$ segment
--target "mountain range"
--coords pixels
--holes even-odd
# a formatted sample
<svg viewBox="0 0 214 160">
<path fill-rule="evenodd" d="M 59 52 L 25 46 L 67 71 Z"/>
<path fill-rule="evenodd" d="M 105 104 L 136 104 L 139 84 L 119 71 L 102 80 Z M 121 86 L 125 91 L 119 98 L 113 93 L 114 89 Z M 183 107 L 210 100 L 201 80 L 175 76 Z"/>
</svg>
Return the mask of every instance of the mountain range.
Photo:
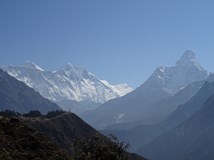
<svg viewBox="0 0 214 160">
<path fill-rule="evenodd" d="M 170 102 L 170 99 L 180 91 L 189 85 L 197 81 L 201 81 L 205 80 L 209 77 L 210 73 L 204 69 L 197 61 L 195 55 L 192 50 L 186 50 L 183 54 L 173 67 L 166 67 L 162 66 L 157 68 L 151 76 L 141 86 L 137 88 L 133 91 L 122 97 L 108 101 L 96 109 L 85 113 L 82 115 L 85 120 L 97 128 L 103 129 L 111 125 L 141 120 L 141 123 L 146 124 L 144 125 L 157 123 L 165 118 L 171 113 L 175 110 L 178 105 L 184 103 L 190 99 L 198 90 L 201 86 L 196 86 L 191 89 L 185 89 L 189 91 L 185 94 L 185 98 L 180 98 L 176 101 Z M 180 97 L 184 97 L 181 93 Z M 175 103 L 171 106 L 170 103 Z"/>
<path fill-rule="evenodd" d="M 29 61 L 25 61 L 27 62 L 22 66 L 15 66 L 11 65 L 7 66 L 1 66 L 2 69 L 12 76 L 19 80 L 24 82 L 25 84 L 39 92 L 42 96 L 50 100 L 59 104 L 62 109 L 66 110 L 70 109 L 75 112 L 79 112 L 96 107 L 100 104 L 105 102 L 111 99 L 117 98 L 124 95 L 133 90 L 133 89 L 126 84 L 111 85 L 106 80 L 101 80 L 92 73 L 87 71 L 84 67 L 76 66 L 72 65 L 68 63 L 60 69 L 56 71 L 45 71 L 40 67 L 34 63 Z M 83 106 L 87 105 L 87 107 Z"/>
</svg>

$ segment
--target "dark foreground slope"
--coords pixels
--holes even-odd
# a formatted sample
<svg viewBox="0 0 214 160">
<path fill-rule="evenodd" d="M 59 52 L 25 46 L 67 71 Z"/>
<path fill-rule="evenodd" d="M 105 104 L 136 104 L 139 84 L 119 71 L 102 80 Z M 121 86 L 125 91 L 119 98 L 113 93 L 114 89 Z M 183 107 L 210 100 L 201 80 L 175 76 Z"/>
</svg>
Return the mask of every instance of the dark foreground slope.
<svg viewBox="0 0 214 160">
<path fill-rule="evenodd" d="M 74 139 L 85 137 L 93 136 L 95 134 L 99 134 L 98 132 L 73 113 L 66 113 L 61 115 L 60 115 L 51 119 L 27 119 L 26 122 L 31 126 L 35 128 L 48 138 L 55 143 L 60 147 L 65 149 L 69 152 L 73 153 L 73 148 L 71 147 L 73 144 Z"/>
<path fill-rule="evenodd" d="M 48 111 L 59 110 L 61 109 L 54 103 L 44 98 L 37 92 L 33 89 L 29 87 L 22 82 L 17 80 L 5 72 L 0 69 L 0 110 L 2 111 L 7 109 L 16 111 L 17 112 L 24 113 L 28 112 L 32 110 L 38 110 L 43 113 L 47 113 Z"/>
<path fill-rule="evenodd" d="M 24 159 L 38 159 L 57 160 L 60 158 L 64 160 L 68 159 L 71 160 L 80 160 L 76 156 L 76 152 L 79 148 L 75 148 L 83 146 L 76 146 L 74 142 L 77 141 L 77 142 L 82 138 L 89 139 L 94 135 L 98 135 L 103 140 L 100 145 L 105 145 L 106 138 L 74 114 L 70 113 L 66 113 L 50 119 L 44 118 L 31 118 L 33 117 L 28 118 L 24 117 L 8 118 L 1 117 L 0 122 L 0 159 L 12 159 L 17 160 Z M 144 160 L 144 158 L 135 154 L 130 154 L 130 160 Z M 89 158 L 89 160 L 94 160 L 93 158 Z M 80 147 L 80 151 L 82 150 Z"/>
<path fill-rule="evenodd" d="M 201 110 L 200 110 L 190 118 L 186 120 L 175 128 L 157 138 L 149 144 L 141 148 L 141 153 L 145 155 L 154 160 L 164 159 L 165 160 L 204 160 L 213 160 L 214 154 L 213 150 L 214 146 L 214 107 L 214 96 L 211 96 L 204 105 Z"/>
</svg>

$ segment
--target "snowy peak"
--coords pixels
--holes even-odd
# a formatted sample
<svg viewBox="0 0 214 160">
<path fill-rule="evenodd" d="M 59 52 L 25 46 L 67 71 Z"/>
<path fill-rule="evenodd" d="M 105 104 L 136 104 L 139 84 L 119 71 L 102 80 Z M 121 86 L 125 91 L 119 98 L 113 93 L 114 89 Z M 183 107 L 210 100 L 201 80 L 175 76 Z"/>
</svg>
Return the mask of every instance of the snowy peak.
<svg viewBox="0 0 214 160">
<path fill-rule="evenodd" d="M 80 66 L 76 66 L 71 64 L 72 63 L 67 63 L 66 65 L 61 68 L 65 71 L 68 71 L 77 72 L 75 73 L 80 72 L 80 73 L 87 69 L 83 68 L 85 67 Z"/>
<path fill-rule="evenodd" d="M 181 57 L 176 63 L 176 66 L 175 67 L 182 69 L 180 70 L 185 70 L 189 69 L 190 70 L 197 70 L 203 72 L 207 72 L 207 74 L 209 74 L 200 64 L 197 60 L 195 55 L 193 51 L 188 49 L 188 50 L 185 51 Z"/>
<path fill-rule="evenodd" d="M 209 75 L 209 72 L 207 71 L 197 62 L 196 57 L 193 51 L 191 50 L 186 50 L 178 61 L 177 61 L 175 66 L 170 67 L 160 66 L 162 67 L 157 67 L 154 72 L 150 77 L 150 78 L 142 85 L 148 89 L 151 88 L 155 89 L 159 88 L 164 90 L 171 95 L 175 94 L 176 92 L 185 87 L 189 84 L 196 81 L 199 81 L 207 79 Z"/>
<path fill-rule="evenodd" d="M 42 71 L 44 71 L 44 70 L 33 62 L 31 61 L 26 61 L 23 66 L 24 67 L 28 68 L 35 69 Z"/>
<path fill-rule="evenodd" d="M 93 74 L 88 71 L 82 66 L 76 66 L 69 63 L 66 64 L 66 65 L 61 68 L 62 69 L 57 72 L 59 72 L 63 71 L 67 76 L 74 76 L 78 78 L 84 78 L 88 79 L 90 76 L 94 76 L 95 77 Z"/>
<path fill-rule="evenodd" d="M 176 66 L 186 66 L 192 64 L 198 64 L 197 60 L 196 62 L 196 57 L 193 51 L 189 49 L 188 50 L 187 49 L 176 63 Z"/>
</svg>

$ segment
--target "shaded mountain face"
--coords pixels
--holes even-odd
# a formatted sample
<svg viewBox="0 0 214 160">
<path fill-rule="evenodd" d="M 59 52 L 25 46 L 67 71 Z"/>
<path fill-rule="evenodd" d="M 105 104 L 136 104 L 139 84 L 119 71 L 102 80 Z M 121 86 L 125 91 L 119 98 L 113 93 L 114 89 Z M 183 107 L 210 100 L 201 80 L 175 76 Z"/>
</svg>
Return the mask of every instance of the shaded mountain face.
<svg viewBox="0 0 214 160">
<path fill-rule="evenodd" d="M 108 100 L 122 96 L 133 90 L 132 88 L 125 84 L 115 85 L 111 85 L 106 81 L 101 80 L 91 73 L 86 70 L 85 68 L 68 64 L 63 67 L 57 71 L 52 72 L 48 71 L 45 71 L 40 67 L 32 62 L 27 61 L 24 66 L 2 66 L 3 70 L 7 71 L 10 75 L 25 83 L 30 87 L 34 88 L 37 91 L 43 96 L 53 101 L 73 100 L 78 102 L 85 101 L 90 102 L 103 103 Z"/>
<path fill-rule="evenodd" d="M 214 156 L 213 148 L 214 146 L 214 122 L 213 124 L 214 118 L 214 96 L 211 96 L 206 102 L 200 110 L 195 114 L 183 122 L 173 129 L 169 131 L 157 138 L 147 145 L 141 148 L 140 152 L 148 156 L 148 158 L 155 160 L 163 159 L 168 160 L 174 159 L 175 160 L 200 160 L 204 159 L 208 160 L 212 160 Z"/>
<path fill-rule="evenodd" d="M 177 62 L 175 66 L 171 67 L 158 67 L 146 82 L 136 89 L 130 93 L 120 98 L 109 101 L 105 103 L 98 108 L 82 115 L 86 121 L 87 121 L 92 125 L 98 128 L 104 128 L 110 125 L 121 123 L 125 123 L 133 121 L 143 120 L 144 124 L 156 123 L 163 119 L 172 112 L 176 109 L 177 105 L 173 107 L 165 107 L 164 103 L 174 95 L 187 86 L 194 82 L 198 81 L 202 81 L 208 78 L 209 72 L 202 68 L 198 62 L 196 61 L 194 53 L 190 50 L 187 50 Z M 193 90 L 189 92 L 188 98 L 191 98 L 196 92 L 197 90 Z M 179 102 L 179 100 L 175 103 L 180 104 L 185 103 L 188 99 L 183 100 L 182 97 Z M 155 121 L 153 117 L 157 117 L 160 116 Z M 160 102 L 164 105 L 159 106 Z M 174 103 L 173 101 L 169 103 Z"/>
<path fill-rule="evenodd" d="M 37 92 L 33 89 L 24 84 L 23 82 L 19 81 L 5 72 L 0 69 L 0 110 L 7 110 L 7 109 L 16 111 L 17 112 L 24 113 L 28 112 L 32 110 L 38 110 L 43 113 L 46 113 L 50 111 L 56 110 L 60 110 L 60 108 L 54 103 L 44 98 Z"/>
</svg>

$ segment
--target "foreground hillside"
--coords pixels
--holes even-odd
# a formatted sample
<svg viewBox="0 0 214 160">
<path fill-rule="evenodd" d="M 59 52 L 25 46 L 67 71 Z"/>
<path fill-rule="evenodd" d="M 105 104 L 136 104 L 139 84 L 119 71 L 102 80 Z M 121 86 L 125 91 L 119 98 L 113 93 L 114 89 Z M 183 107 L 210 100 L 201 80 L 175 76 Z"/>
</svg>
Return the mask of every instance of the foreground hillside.
<svg viewBox="0 0 214 160">
<path fill-rule="evenodd" d="M 121 150 L 121 146 L 117 145 L 116 143 L 112 143 L 109 139 L 105 137 L 98 132 L 87 124 L 77 116 L 71 113 L 65 113 L 49 119 L 42 117 L 25 117 L 19 116 L 15 118 L 8 118 L 1 116 L 0 119 L 0 159 L 11 159 L 15 160 L 36 159 L 45 159 L 56 160 L 61 159 L 68 160 L 79 160 L 89 158 L 89 160 L 97 160 L 90 154 L 102 155 L 104 156 L 99 156 L 100 160 L 105 160 L 104 155 L 108 158 L 108 155 L 116 157 L 115 160 L 128 160 L 125 158 L 120 159 L 126 154 L 130 160 L 143 160 L 145 159 L 135 154 L 128 154 L 125 150 Z M 95 135 L 97 141 L 91 141 Z M 87 145 L 90 144 L 88 150 L 84 150 Z M 96 148 L 97 145 L 100 148 Z M 78 158 L 79 155 L 82 158 Z"/>
</svg>

